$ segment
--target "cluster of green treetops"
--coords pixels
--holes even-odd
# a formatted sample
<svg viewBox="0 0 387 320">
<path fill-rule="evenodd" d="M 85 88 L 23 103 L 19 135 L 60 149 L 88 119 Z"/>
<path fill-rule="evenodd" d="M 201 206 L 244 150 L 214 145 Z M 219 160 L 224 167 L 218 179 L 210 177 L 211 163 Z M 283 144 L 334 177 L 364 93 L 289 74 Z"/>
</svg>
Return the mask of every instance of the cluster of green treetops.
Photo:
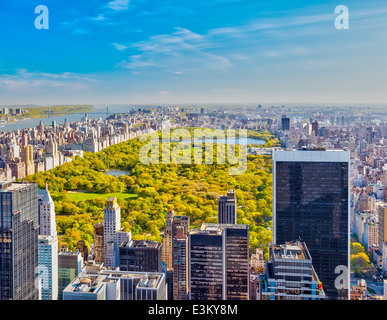
<svg viewBox="0 0 387 320">
<path fill-rule="evenodd" d="M 121 210 L 121 225 L 125 231 L 131 231 L 133 239 L 148 239 L 161 242 L 167 210 L 173 209 L 176 215 L 189 215 L 192 228 L 200 228 L 202 222 L 217 223 L 217 200 L 219 195 L 226 193 L 227 189 L 235 189 L 237 200 L 237 223 L 249 225 L 250 243 L 251 254 L 258 248 L 262 248 L 267 258 L 267 247 L 272 238 L 272 173 L 272 161 L 270 156 L 260 155 L 247 155 L 247 170 L 242 175 L 230 175 L 228 169 L 231 165 L 226 161 L 224 165 L 216 163 L 217 146 L 214 147 L 214 164 L 208 164 L 165 164 L 143 164 L 139 158 L 139 152 L 146 142 L 136 138 L 107 148 L 97 153 L 85 152 L 83 158 L 78 156 L 69 162 L 48 171 L 29 176 L 25 180 L 37 182 L 40 188 L 44 188 L 47 183 L 55 204 L 57 227 L 60 242 L 67 244 L 70 250 L 74 250 L 78 240 L 84 240 L 88 246 L 93 242 L 94 224 L 102 222 L 107 199 L 102 195 L 113 193 L 119 195 L 118 200 Z M 265 146 L 274 146 L 280 142 L 267 132 L 260 133 L 249 132 L 249 137 L 265 138 Z M 69 194 L 75 191 L 100 193 L 101 197 L 90 199 L 72 200 Z M 108 169 L 130 170 L 130 175 L 113 176 L 105 174 Z M 177 144 L 171 142 L 171 149 Z"/>
</svg>

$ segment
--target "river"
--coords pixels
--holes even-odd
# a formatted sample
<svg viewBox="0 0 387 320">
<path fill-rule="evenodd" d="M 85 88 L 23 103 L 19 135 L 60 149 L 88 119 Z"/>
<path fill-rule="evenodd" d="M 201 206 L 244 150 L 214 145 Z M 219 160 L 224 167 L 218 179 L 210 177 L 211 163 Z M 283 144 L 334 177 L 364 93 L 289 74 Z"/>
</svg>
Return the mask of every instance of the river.
<svg viewBox="0 0 387 320">
<path fill-rule="evenodd" d="M 81 121 L 85 114 L 81 113 L 82 114 L 71 114 L 60 116 L 55 116 L 43 118 L 27 119 L 21 120 L 15 123 L 9 123 L 0 126 L 0 131 L 7 132 L 13 131 L 18 129 L 19 130 L 36 127 L 41 121 L 45 126 L 52 125 L 53 120 L 58 124 L 62 124 L 66 121 L 70 123 L 71 122 L 76 122 Z M 89 119 L 107 119 L 107 105 L 94 105 L 94 110 L 87 113 Z M 137 107 L 133 105 L 109 105 L 109 114 L 118 113 L 125 113 L 132 110 Z"/>
</svg>

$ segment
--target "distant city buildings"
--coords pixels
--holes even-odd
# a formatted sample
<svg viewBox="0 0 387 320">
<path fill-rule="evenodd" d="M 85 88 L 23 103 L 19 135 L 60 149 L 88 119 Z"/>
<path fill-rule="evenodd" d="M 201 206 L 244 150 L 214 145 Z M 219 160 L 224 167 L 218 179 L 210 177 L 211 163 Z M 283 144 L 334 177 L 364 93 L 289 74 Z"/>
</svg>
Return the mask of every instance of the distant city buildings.
<svg viewBox="0 0 387 320">
<path fill-rule="evenodd" d="M 375 269 L 367 267 L 367 273 L 385 276 L 387 271 L 386 209 L 387 205 L 387 123 L 383 113 L 359 112 L 345 112 L 339 108 L 314 109 L 309 107 L 301 109 L 279 106 L 255 106 L 249 110 L 226 108 L 222 110 L 196 108 L 158 107 L 157 111 L 140 109 L 128 114 L 112 116 L 105 120 L 91 120 L 87 114 L 79 122 L 58 124 L 54 120 L 50 126 L 45 126 L 42 121 L 34 128 L 0 133 L 0 175 L 1 185 L 0 240 L 0 299 L 16 299 L 49 300 L 62 299 L 65 290 L 65 299 L 137 300 L 142 299 L 207 300 L 256 299 L 347 299 L 358 300 L 383 298 L 383 289 L 380 285 L 370 286 L 378 292 L 371 295 L 367 288 L 368 282 L 357 279 L 351 282 L 350 289 L 336 289 L 333 281 L 341 274 L 334 271 L 337 266 L 349 267 L 349 234 L 363 245 Z M 94 225 L 94 241 L 89 248 L 85 241 L 78 241 L 76 252 L 70 252 L 63 248 L 58 251 L 54 205 L 47 187 L 41 190 L 20 181 L 27 175 L 49 170 L 87 152 L 97 152 L 107 147 L 171 125 L 167 119 L 173 119 L 173 126 L 228 129 L 268 130 L 276 135 L 287 150 L 257 147 L 249 148 L 249 154 L 273 155 L 273 244 L 268 248 L 249 248 L 248 230 L 237 223 L 235 190 L 230 190 L 218 199 L 218 224 L 204 224 L 201 230 L 190 230 L 189 217 L 168 210 L 162 244 L 149 241 L 133 241 L 130 233 L 122 231 L 120 223 L 121 217 L 117 199 L 109 199 L 104 215 L 104 221 Z M 4 108 L 2 112 L 6 115 L 17 111 Z"/>
<path fill-rule="evenodd" d="M 67 162 L 72 161 L 72 157 L 78 156 L 83 156 L 83 152 L 98 152 L 112 145 L 135 138 L 141 135 L 153 132 L 162 128 L 162 118 L 157 120 L 144 113 L 139 112 L 131 115 L 128 113 L 122 117 L 113 117 L 104 121 L 97 119 L 91 120 L 86 116 L 78 122 L 59 124 L 54 120 L 51 125 L 44 125 L 41 120 L 36 127 L 20 130 L 15 130 L 11 132 L 0 132 L 0 173 L 0 177 L 3 173 L 9 180 L 14 181 L 39 172 L 47 171 Z M 154 120 L 144 121 L 147 123 L 139 127 L 134 128 L 133 124 L 137 123 L 139 119 L 148 116 Z M 4 108 L 3 111 L 9 114 L 9 109 Z M 19 110 L 19 115 L 22 109 L 11 109 L 12 110 Z"/>
<path fill-rule="evenodd" d="M 281 128 L 283 131 L 287 131 L 290 130 L 290 118 L 286 117 L 286 115 L 283 115 L 281 119 Z"/>
</svg>

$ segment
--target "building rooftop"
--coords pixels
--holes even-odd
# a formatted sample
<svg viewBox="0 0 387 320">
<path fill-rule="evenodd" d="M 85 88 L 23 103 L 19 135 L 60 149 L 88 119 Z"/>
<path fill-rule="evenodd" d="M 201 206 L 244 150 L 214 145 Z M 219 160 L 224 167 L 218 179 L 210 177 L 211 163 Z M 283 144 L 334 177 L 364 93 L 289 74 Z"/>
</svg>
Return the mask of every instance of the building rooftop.
<svg viewBox="0 0 387 320">
<path fill-rule="evenodd" d="M 311 257 L 305 243 L 299 241 L 295 241 L 280 245 L 272 244 L 272 250 L 275 259 L 288 259 L 307 260 L 311 260 Z"/>
<path fill-rule="evenodd" d="M 2 181 L 0 183 L 0 192 L 11 192 L 15 191 L 20 190 L 29 186 L 36 184 L 37 183 L 21 182 Z"/>
<path fill-rule="evenodd" d="M 295 161 L 294 162 L 300 161 L 305 162 L 350 162 L 350 152 L 348 151 L 336 149 L 330 150 L 325 149 L 323 150 L 319 149 L 315 149 L 299 150 L 294 149 L 290 150 L 289 149 L 285 150 L 273 150 L 273 160 L 276 162 L 284 161 L 289 162 Z"/>
<path fill-rule="evenodd" d="M 103 285 L 102 281 L 105 277 L 99 274 L 94 274 L 88 273 L 86 270 L 76 277 L 65 289 L 64 292 L 90 293 L 97 293 Z"/>
<path fill-rule="evenodd" d="M 244 230 L 248 229 L 248 225 L 242 224 L 226 224 L 206 223 L 202 223 L 201 229 L 192 229 L 190 230 L 190 234 L 198 234 L 217 235 L 221 235 L 224 229 L 228 228 L 229 229 L 235 229 Z"/>
<path fill-rule="evenodd" d="M 53 201 L 48 190 L 48 186 L 47 183 L 45 189 L 38 189 L 38 194 L 44 202 L 50 203 L 53 204 Z"/>
<path fill-rule="evenodd" d="M 121 247 L 141 248 L 159 248 L 161 245 L 162 244 L 155 241 L 151 241 L 147 240 L 146 241 L 142 240 L 130 240 L 132 241 L 127 241 L 122 243 L 120 246 Z"/>
<path fill-rule="evenodd" d="M 107 277 L 102 281 L 107 282 L 111 280 L 128 279 L 140 279 L 139 283 L 138 283 L 137 287 L 145 288 L 154 289 L 158 287 L 163 277 L 163 273 L 153 273 L 139 272 L 125 271 L 121 271 L 113 270 L 115 271 L 102 270 L 101 275 Z"/>
</svg>

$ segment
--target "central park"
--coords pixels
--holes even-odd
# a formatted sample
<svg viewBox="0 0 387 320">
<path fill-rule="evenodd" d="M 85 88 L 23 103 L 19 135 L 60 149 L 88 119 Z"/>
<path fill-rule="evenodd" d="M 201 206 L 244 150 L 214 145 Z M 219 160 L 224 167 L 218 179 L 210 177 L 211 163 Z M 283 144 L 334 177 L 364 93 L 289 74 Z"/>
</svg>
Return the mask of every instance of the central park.
<svg viewBox="0 0 387 320">
<path fill-rule="evenodd" d="M 229 175 L 228 169 L 233 165 L 228 162 L 216 163 L 217 147 L 215 143 L 213 150 L 215 161 L 211 164 L 194 164 L 173 164 L 142 164 L 139 158 L 139 152 L 147 142 L 137 138 L 107 148 L 97 153 L 85 152 L 83 157 L 76 156 L 72 162 L 66 163 L 51 170 L 26 177 L 25 180 L 37 182 L 40 189 L 47 184 L 55 205 L 57 228 L 60 242 L 67 244 L 70 250 L 75 250 L 77 241 L 82 240 L 89 246 L 93 241 L 94 224 L 103 222 L 103 213 L 108 197 L 116 196 L 121 207 L 121 224 L 125 231 L 131 231 L 133 239 L 147 239 L 161 242 L 167 210 L 172 209 L 178 214 L 190 216 L 191 228 L 199 228 L 202 222 L 217 223 L 217 198 L 229 189 L 235 189 L 237 200 L 237 223 L 249 225 L 251 250 L 257 247 L 266 248 L 271 239 L 272 194 L 271 157 L 262 155 L 247 155 L 247 171 L 240 175 Z M 265 132 L 249 132 L 247 137 L 265 140 L 264 148 L 279 145 L 279 141 L 269 133 Z M 129 172 L 131 174 L 112 175 L 108 172 L 114 169 Z M 177 143 L 171 142 L 172 149 Z"/>
<path fill-rule="evenodd" d="M 163 164 L 160 145 L 159 163 L 143 164 L 139 158 L 140 150 L 147 144 L 149 140 L 136 138 L 107 148 L 97 153 L 85 152 L 83 157 L 76 156 L 73 160 L 48 171 L 26 177 L 25 180 L 37 182 L 40 189 L 47 184 L 55 206 L 57 227 L 59 242 L 68 246 L 69 250 L 74 251 L 79 240 L 83 240 L 88 247 L 94 242 L 94 225 L 103 221 L 103 211 L 109 197 L 116 197 L 121 208 L 121 225 L 125 231 L 131 231 L 133 240 L 148 240 L 162 242 L 168 208 L 180 215 L 186 215 L 190 218 L 191 228 L 200 228 L 202 222 L 217 223 L 218 197 L 231 189 L 235 190 L 237 201 L 237 224 L 249 224 L 249 239 L 250 253 L 254 253 L 256 248 L 262 248 L 266 262 L 268 258 L 268 245 L 272 240 L 272 159 L 270 155 L 257 155 L 247 154 L 247 170 L 241 175 L 229 175 L 229 168 L 233 165 L 227 161 L 199 164 L 194 162 L 178 164 L 174 163 Z M 362 246 L 356 238 L 351 240 L 351 269 L 362 275 L 370 267 L 370 262 Z M 248 131 L 248 141 L 253 142 L 255 138 L 265 141 L 259 147 L 276 147 L 280 145 L 280 141 L 267 131 Z M 219 153 L 215 143 L 212 150 L 214 160 Z M 179 142 L 170 142 L 170 149 L 174 149 Z M 235 149 L 239 155 L 239 146 L 235 144 Z M 194 132 L 194 128 L 189 128 L 190 132 Z"/>
</svg>

